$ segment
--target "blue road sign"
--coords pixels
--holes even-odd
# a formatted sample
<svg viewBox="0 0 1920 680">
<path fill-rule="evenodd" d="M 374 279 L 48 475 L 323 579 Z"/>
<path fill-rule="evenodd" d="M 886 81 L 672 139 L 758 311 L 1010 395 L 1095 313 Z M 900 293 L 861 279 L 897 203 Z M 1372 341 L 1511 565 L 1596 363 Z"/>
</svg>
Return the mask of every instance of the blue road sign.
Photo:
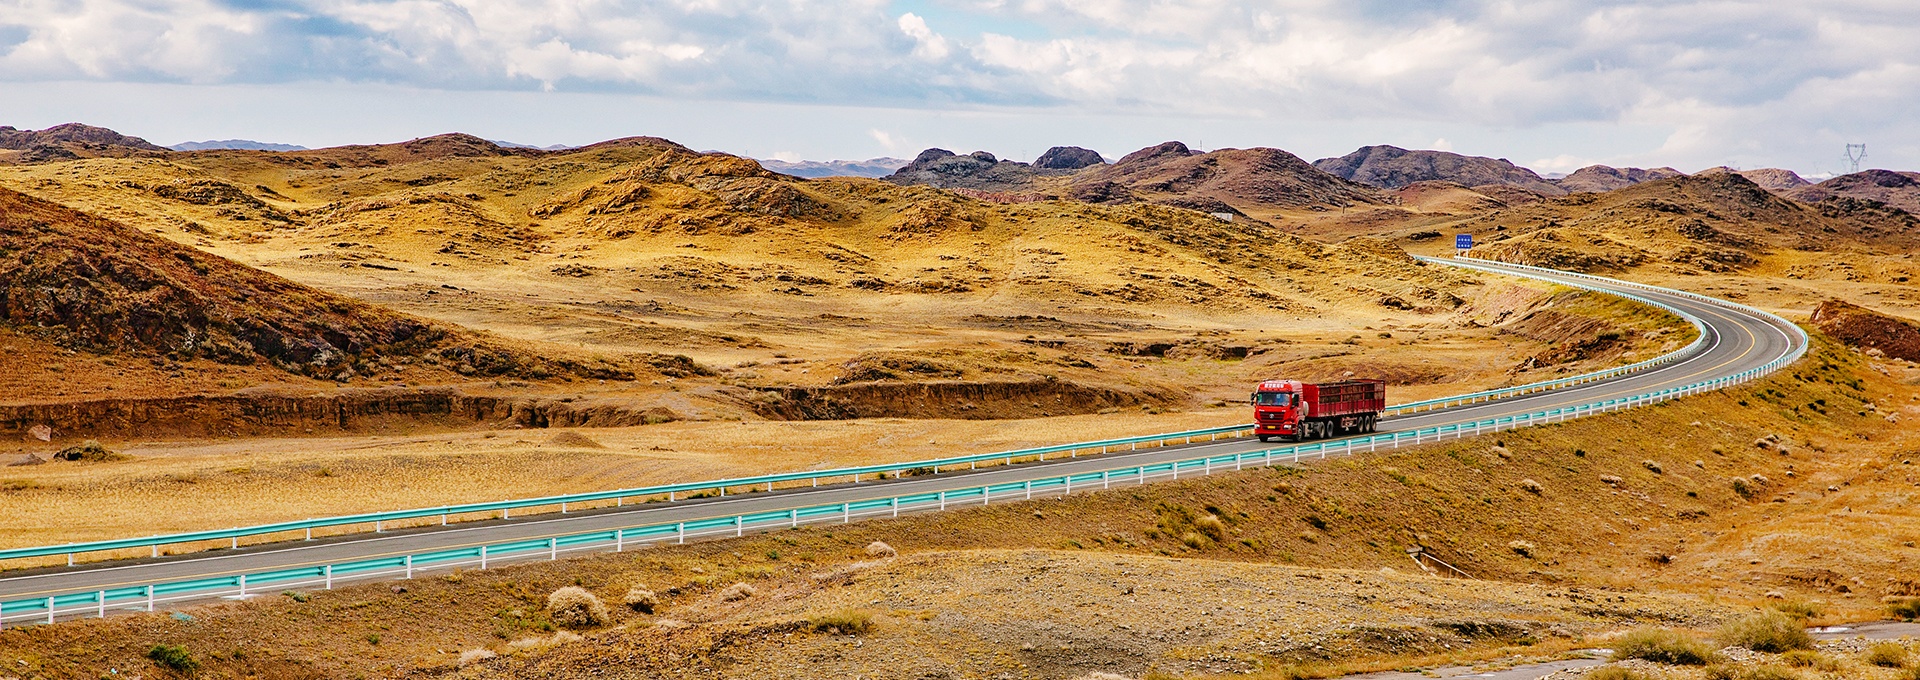
<svg viewBox="0 0 1920 680">
<path fill-rule="evenodd" d="M 1473 246 L 1473 238 L 1471 234 L 1456 234 L 1456 248 L 1462 250 L 1471 249 Z"/>
</svg>

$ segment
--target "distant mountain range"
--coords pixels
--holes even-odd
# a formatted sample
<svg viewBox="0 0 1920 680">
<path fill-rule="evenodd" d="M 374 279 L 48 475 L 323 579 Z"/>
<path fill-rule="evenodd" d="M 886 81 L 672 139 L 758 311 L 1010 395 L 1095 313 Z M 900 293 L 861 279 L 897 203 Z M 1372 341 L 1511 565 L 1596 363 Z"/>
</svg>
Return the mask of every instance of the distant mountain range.
<svg viewBox="0 0 1920 680">
<path fill-rule="evenodd" d="M 755 159 L 766 169 L 789 175 L 811 178 L 838 176 L 877 178 L 885 177 L 910 163 L 906 160 L 888 157 L 881 157 L 860 161 L 802 161 L 792 162 L 770 159 Z"/>
<path fill-rule="evenodd" d="M 488 140 L 494 144 L 504 148 L 532 149 L 553 151 L 562 150 L 577 148 L 572 146 L 563 144 L 556 144 L 544 146 L 538 146 L 499 140 Z"/>
<path fill-rule="evenodd" d="M 1307 163 L 1283 150 L 1260 148 L 1197 152 L 1175 141 L 1142 149 L 1110 163 L 1097 152 L 1077 147 L 1057 147 L 1030 164 L 1002 160 L 982 150 L 963 155 L 931 148 L 910 161 L 888 157 L 856 161 L 757 161 L 767 170 L 805 178 L 852 176 L 952 189 L 1002 202 L 1062 198 L 1102 204 L 1149 202 L 1219 213 L 1303 208 L 1315 210 L 1406 201 L 1515 205 L 1572 193 L 1605 193 L 1650 182 L 1688 177 L 1674 168 L 1616 168 L 1595 164 L 1563 176 L 1543 176 L 1509 161 L 1434 150 L 1410 150 L 1385 145 L 1364 147 L 1344 156 Z M 164 147 L 105 128 L 69 122 L 37 131 L 0 126 L 0 164 L 29 164 L 102 157 L 153 157 L 175 152 L 232 149 L 271 152 L 306 151 L 301 146 L 234 139 L 190 142 Z M 1738 174 L 1766 191 L 1807 203 L 1849 200 L 1920 213 L 1920 173 L 1869 170 L 1812 183 L 1789 170 L 1710 168 L 1694 175 Z M 531 155 L 663 141 L 645 137 L 613 140 L 583 147 L 556 145 L 540 147 L 455 134 L 437 136 L 396 145 L 332 147 L 341 154 L 388 148 L 429 155 L 449 153 L 447 146 L 478 155 Z"/>
<path fill-rule="evenodd" d="M 232 150 L 274 151 L 278 152 L 307 150 L 307 147 L 295 145 L 263 142 L 239 139 L 192 141 L 171 145 L 167 148 L 177 151 Z"/>
</svg>

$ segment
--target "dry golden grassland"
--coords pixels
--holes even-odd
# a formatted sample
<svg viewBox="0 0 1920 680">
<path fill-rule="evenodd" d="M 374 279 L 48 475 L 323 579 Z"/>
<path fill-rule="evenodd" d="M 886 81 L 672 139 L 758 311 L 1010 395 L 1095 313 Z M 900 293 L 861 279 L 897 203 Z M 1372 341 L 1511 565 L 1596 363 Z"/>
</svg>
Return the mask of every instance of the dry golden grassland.
<svg viewBox="0 0 1920 680">
<path fill-rule="evenodd" d="M 0 475 L 0 546 L 17 547 L 211 529 L 354 513 L 636 487 L 667 483 L 914 460 L 1033 447 L 1074 440 L 1092 432 L 1119 437 L 1229 425 L 1245 419 L 1237 408 L 1207 412 L 1150 414 L 1139 412 L 1003 421 L 910 420 L 679 422 L 640 427 L 472 431 L 433 435 L 158 442 L 115 448 L 135 460 L 109 463 L 69 463 L 2 469 Z M 183 545 L 173 550 L 203 549 L 207 546 Z"/>
<path fill-rule="evenodd" d="M 845 362 L 903 354 L 932 359 L 935 367 L 902 379 L 1008 380 L 1047 377 L 1132 390 L 1172 387 L 1208 399 L 1243 391 L 1244 373 L 1192 364 L 1166 368 L 1109 351 L 1116 344 L 1177 343 L 1180 352 L 1204 355 L 1235 347 L 1266 350 L 1285 343 L 1338 345 L 1383 334 L 1429 346 L 1434 364 L 1463 366 L 1457 374 L 1417 375 L 1411 394 L 1438 380 L 1473 382 L 1502 372 L 1526 356 L 1479 354 L 1486 334 L 1451 313 L 1461 304 L 1499 293 L 1476 274 L 1415 264 L 1395 248 L 1364 240 L 1329 246 L 1253 225 L 1228 227 L 1198 213 L 1146 206 L 1107 208 L 1064 202 L 999 206 L 924 188 L 842 179 L 803 182 L 772 178 L 747 161 L 642 144 L 590 150 L 558 157 L 411 156 L 377 164 L 342 151 L 288 156 L 214 152 L 161 159 L 102 159 L 0 168 L 0 185 L 83 209 L 315 286 L 421 316 L 587 353 L 670 352 L 729 370 L 725 378 L 743 385 L 821 385 L 845 378 Z M 356 377 L 355 384 L 418 383 L 421 378 L 400 374 Z M 260 376 L 233 375 L 224 380 L 255 385 Z"/>
<path fill-rule="evenodd" d="M 1913 561 L 1913 432 L 1887 420 L 1887 413 L 1920 414 L 1911 366 L 1872 360 L 1820 340 L 1805 361 L 1757 383 L 1645 409 L 1397 452 L 945 513 L 798 530 L 415 581 L 398 595 L 383 585 L 194 608 L 192 623 L 161 615 L 132 615 L 0 633 L 0 659 L 26 659 L 24 670 L 53 677 L 93 677 L 103 663 L 138 669 L 152 644 L 177 644 L 195 652 L 210 672 L 288 677 L 402 674 L 408 669 L 482 677 L 767 677 L 823 664 L 847 675 L 890 676 L 902 667 L 957 676 L 1009 673 L 1065 678 L 1092 671 L 1199 675 L 1257 669 L 1268 678 L 1336 670 L 1552 656 L 1602 633 L 1648 623 L 1701 631 L 1771 601 L 1820 610 L 1816 621 L 1851 621 L 1885 615 L 1881 598 L 1909 592 Z M 617 612 L 611 626 L 555 638 L 541 609 L 549 591 L 578 584 L 612 604 L 636 584 L 661 595 L 654 615 Z M 1484 581 L 1420 576 L 1404 549 L 1416 543 Z M 812 632 L 814 623 L 864 619 L 871 628 L 853 636 Z M 481 647 L 501 656 L 458 671 L 458 656 Z M 751 583 L 754 594 L 730 601 L 720 596 L 733 582 Z M 868 556 L 875 540 L 888 542 L 901 557 Z"/>
<path fill-rule="evenodd" d="M 0 545 L 15 547 L 219 528 L 334 515 L 940 457 L 1084 441 L 1088 436 L 1121 437 L 1243 423 L 1247 415 L 1234 395 L 1195 411 L 1129 410 L 1097 414 L 1004 420 L 875 419 L 803 422 L 725 419 L 619 428 L 581 428 L 571 442 L 556 429 L 493 429 L 345 437 L 317 436 L 213 440 L 107 441 L 132 460 L 93 464 L 60 463 L 0 470 Z M 1238 396 L 1253 381 L 1280 375 L 1309 379 L 1338 379 L 1349 372 L 1416 383 L 1392 388 L 1392 401 L 1402 402 L 1545 377 L 1670 351 L 1689 339 L 1675 318 L 1630 303 L 1565 292 L 1554 298 L 1532 287 L 1504 288 L 1464 310 L 1463 317 L 1493 324 L 1520 311 L 1554 322 L 1481 331 L 1479 343 L 1447 333 L 1432 341 L 1366 336 L 1323 345 L 1289 344 L 1244 360 L 1138 358 L 1139 365 L 1166 374 L 1189 374 L 1187 385 L 1229 374 L 1235 382 L 1218 388 Z M 1517 373 L 1497 372 L 1514 355 L 1555 353 L 1559 336 L 1590 337 L 1597 328 L 1618 328 L 1641 341 Z M 580 399 L 621 388 L 578 384 Z M 1472 371 L 1470 357 L 1510 357 Z M 16 450 L 39 452 L 53 445 L 28 442 Z M 176 553 L 219 546 L 175 545 Z M 475 392 L 516 390 L 482 385 Z"/>
</svg>

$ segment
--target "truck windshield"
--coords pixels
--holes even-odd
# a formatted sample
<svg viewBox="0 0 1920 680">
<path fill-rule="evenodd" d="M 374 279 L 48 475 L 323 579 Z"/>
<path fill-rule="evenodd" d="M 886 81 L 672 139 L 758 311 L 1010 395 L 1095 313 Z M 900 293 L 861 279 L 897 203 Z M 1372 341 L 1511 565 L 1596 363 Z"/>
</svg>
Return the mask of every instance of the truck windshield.
<svg viewBox="0 0 1920 680">
<path fill-rule="evenodd" d="M 1287 392 L 1258 392 L 1253 395 L 1253 401 L 1254 405 L 1283 406 L 1288 405 L 1291 393 Z"/>
</svg>

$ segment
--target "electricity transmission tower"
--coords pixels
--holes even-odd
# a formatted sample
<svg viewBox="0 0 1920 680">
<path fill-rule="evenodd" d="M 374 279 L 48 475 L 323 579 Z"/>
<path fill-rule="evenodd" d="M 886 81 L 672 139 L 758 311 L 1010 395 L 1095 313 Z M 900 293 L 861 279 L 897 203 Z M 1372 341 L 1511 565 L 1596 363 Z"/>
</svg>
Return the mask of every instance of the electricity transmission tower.
<svg viewBox="0 0 1920 680">
<path fill-rule="evenodd" d="M 1846 157 L 1849 163 L 1849 173 L 1858 173 L 1860 170 L 1860 161 L 1866 157 L 1866 144 L 1863 143 L 1859 144 L 1846 144 Z"/>
</svg>

